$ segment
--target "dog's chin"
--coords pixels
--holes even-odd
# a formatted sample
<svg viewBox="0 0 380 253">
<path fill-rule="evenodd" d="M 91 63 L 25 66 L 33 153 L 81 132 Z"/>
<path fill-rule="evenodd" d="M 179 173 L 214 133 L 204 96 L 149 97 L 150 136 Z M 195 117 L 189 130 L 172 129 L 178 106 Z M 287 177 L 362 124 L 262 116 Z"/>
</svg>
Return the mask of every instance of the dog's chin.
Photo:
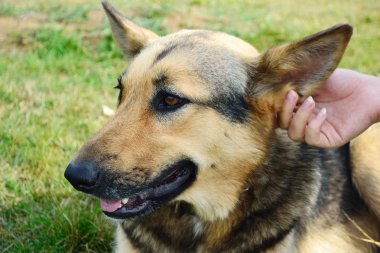
<svg viewBox="0 0 380 253">
<path fill-rule="evenodd" d="M 158 178 L 151 184 L 147 186 L 142 190 L 131 196 L 127 196 L 122 199 L 113 200 L 105 199 L 101 199 L 101 205 L 104 214 L 110 218 L 119 220 L 130 219 L 135 219 L 143 217 L 153 212 L 175 198 L 184 191 L 191 186 L 191 184 L 195 181 L 197 172 L 197 166 L 189 160 L 181 160 L 167 169 L 163 175 Z"/>
</svg>

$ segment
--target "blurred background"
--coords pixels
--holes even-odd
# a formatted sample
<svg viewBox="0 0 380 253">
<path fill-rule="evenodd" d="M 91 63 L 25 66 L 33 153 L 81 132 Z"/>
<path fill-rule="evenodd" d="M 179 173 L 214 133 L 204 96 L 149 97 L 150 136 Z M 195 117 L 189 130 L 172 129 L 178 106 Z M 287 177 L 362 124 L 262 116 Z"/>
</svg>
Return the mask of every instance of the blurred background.
<svg viewBox="0 0 380 253">
<path fill-rule="evenodd" d="M 115 108 L 118 91 L 113 89 L 117 78 L 127 65 L 113 40 L 99 0 L 0 0 L 0 6 L 0 253 L 7 252 L 110 252 L 113 240 L 114 226 L 102 217 L 98 201 L 75 191 L 63 178 L 63 173 L 71 157 L 84 141 L 108 119 L 106 107 Z M 374 75 L 380 75 L 380 0 L 313 0 L 272 1 L 264 0 L 247 1 L 217 0 L 185 0 L 135 1 L 111 0 L 110 2 L 133 21 L 163 35 L 185 28 L 199 28 L 223 31 L 245 39 L 261 51 L 277 44 L 294 41 L 338 23 L 346 22 L 354 26 L 354 34 L 340 67 L 350 68 Z"/>
</svg>

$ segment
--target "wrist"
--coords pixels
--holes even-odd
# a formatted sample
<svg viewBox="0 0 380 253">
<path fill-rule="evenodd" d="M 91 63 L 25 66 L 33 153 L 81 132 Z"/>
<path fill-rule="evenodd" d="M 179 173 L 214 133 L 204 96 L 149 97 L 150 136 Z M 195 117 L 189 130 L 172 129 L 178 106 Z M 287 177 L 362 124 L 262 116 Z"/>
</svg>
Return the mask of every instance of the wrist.
<svg viewBox="0 0 380 253">
<path fill-rule="evenodd" d="M 369 95 L 368 100 L 374 103 L 371 106 L 373 110 L 371 110 L 372 114 L 370 115 L 371 117 L 371 123 L 373 124 L 379 122 L 380 122 L 380 77 L 371 76 L 363 74 L 365 79 L 368 84 L 369 88 Z"/>
<path fill-rule="evenodd" d="M 376 109 L 377 107 L 377 111 L 375 121 L 374 123 L 379 122 L 380 122 L 380 77 L 375 77 L 376 80 L 374 84 L 375 92 L 375 101 L 377 102 Z"/>
</svg>

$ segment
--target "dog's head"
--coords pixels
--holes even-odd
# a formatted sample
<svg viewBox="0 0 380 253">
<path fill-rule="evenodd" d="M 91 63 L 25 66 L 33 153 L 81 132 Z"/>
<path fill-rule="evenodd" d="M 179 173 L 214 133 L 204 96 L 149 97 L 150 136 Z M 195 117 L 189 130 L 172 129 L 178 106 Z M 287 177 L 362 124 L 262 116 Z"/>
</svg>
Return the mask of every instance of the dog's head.
<svg viewBox="0 0 380 253">
<path fill-rule="evenodd" d="M 120 76 L 118 86 L 120 91 L 118 108 L 113 118 L 83 146 L 73 159 L 65 172 L 66 177 L 76 189 L 92 194 L 102 199 L 102 209 L 108 216 L 121 219 L 140 216 L 151 212 L 170 201 L 185 201 L 193 206 L 198 215 L 209 220 L 226 217 L 236 204 L 246 184 L 246 179 L 264 160 L 271 137 L 276 126 L 276 114 L 280 108 L 285 93 L 290 89 L 295 89 L 302 95 L 306 96 L 325 81 L 339 63 L 352 33 L 350 25 L 338 25 L 297 42 L 272 48 L 261 54 L 244 41 L 224 33 L 199 30 L 186 30 L 162 37 L 129 21 L 105 1 L 104 7 L 111 24 L 113 35 L 129 61 L 128 69 Z"/>
</svg>

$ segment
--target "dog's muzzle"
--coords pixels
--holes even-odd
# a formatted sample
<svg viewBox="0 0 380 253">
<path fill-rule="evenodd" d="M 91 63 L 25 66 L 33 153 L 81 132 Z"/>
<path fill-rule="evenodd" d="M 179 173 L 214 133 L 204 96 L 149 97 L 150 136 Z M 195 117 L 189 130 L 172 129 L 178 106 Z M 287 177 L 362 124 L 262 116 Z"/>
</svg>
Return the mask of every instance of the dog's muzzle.
<svg viewBox="0 0 380 253">
<path fill-rule="evenodd" d="M 151 180 L 132 185 L 127 182 L 134 178 L 130 173 L 117 172 L 99 168 L 95 164 L 90 161 L 82 161 L 77 164 L 72 162 L 67 168 L 64 175 L 67 180 L 72 184 L 74 188 L 83 192 L 91 194 L 100 198 L 102 210 L 107 216 L 118 219 L 123 219 L 136 217 L 150 213 L 175 198 L 186 189 L 195 181 L 197 173 L 197 165 L 189 159 L 181 159 L 164 169 L 158 176 Z"/>
</svg>

